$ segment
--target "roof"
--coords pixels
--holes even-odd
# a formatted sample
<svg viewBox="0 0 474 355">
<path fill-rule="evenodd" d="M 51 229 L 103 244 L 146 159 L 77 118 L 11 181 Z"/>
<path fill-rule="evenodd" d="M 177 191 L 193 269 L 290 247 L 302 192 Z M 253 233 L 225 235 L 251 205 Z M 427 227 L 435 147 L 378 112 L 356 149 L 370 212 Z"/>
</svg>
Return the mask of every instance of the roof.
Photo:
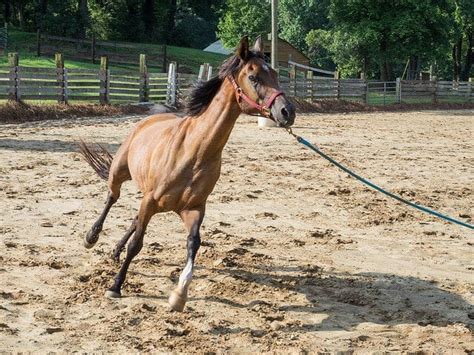
<svg viewBox="0 0 474 355">
<path fill-rule="evenodd" d="M 220 40 L 217 40 L 204 49 L 202 50 L 208 52 L 221 54 L 228 55 L 232 53 L 231 51 L 225 48 Z"/>
<path fill-rule="evenodd" d="M 278 37 L 279 46 L 278 44 L 279 51 L 280 49 L 282 44 L 286 45 L 289 47 L 296 53 L 307 61 L 309 62 L 309 58 L 302 52 L 289 42 L 285 40 L 280 37 Z M 267 47 L 268 50 L 271 51 L 271 40 L 269 39 L 263 39 L 264 43 L 264 46 Z"/>
</svg>

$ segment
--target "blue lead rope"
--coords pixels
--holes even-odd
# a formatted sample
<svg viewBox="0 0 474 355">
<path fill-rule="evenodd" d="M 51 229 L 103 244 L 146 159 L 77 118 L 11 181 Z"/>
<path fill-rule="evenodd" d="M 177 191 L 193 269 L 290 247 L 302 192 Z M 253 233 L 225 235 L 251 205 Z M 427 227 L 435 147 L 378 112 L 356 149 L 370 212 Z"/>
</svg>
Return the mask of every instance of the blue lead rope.
<svg viewBox="0 0 474 355">
<path fill-rule="evenodd" d="M 474 225 L 469 224 L 446 215 L 440 213 L 429 208 L 422 206 L 412 202 L 392 193 L 385 190 L 377 185 L 355 173 L 332 158 L 324 153 L 318 148 L 301 137 L 292 133 L 291 129 L 287 129 L 289 133 L 295 137 L 299 143 L 304 145 L 318 154 L 336 166 L 361 182 L 378 191 L 386 195 L 403 203 L 419 210 L 428 214 L 430 214 L 450 222 L 455 223 L 462 226 L 470 229 L 474 229 Z"/>
</svg>

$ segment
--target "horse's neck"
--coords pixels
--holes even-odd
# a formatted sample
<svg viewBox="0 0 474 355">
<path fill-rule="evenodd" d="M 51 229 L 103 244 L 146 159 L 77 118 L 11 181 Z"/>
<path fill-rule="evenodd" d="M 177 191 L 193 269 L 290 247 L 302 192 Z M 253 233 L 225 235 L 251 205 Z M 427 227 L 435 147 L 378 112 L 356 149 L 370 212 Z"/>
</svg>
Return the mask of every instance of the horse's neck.
<svg viewBox="0 0 474 355">
<path fill-rule="evenodd" d="M 218 92 L 205 111 L 201 116 L 197 118 L 198 122 L 198 130 L 202 136 L 201 146 L 205 149 L 208 154 L 221 152 L 227 142 L 236 121 L 241 111 L 235 98 L 234 90 L 231 84 L 225 79 Z"/>
</svg>

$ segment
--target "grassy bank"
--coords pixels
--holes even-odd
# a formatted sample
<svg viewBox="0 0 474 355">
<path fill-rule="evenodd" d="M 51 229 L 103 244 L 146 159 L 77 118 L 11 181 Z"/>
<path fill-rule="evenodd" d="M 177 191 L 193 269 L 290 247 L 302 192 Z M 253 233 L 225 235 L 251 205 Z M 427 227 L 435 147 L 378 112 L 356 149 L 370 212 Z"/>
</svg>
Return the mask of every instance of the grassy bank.
<svg viewBox="0 0 474 355">
<path fill-rule="evenodd" d="M 8 64 L 7 52 L 18 52 L 20 56 L 20 64 L 26 66 L 33 66 L 46 68 L 55 67 L 54 58 L 36 56 L 36 34 L 14 30 L 9 30 L 8 48 L 3 56 L 0 56 L 0 66 Z M 202 51 L 197 49 L 171 46 L 167 46 L 167 51 L 168 61 L 176 61 L 179 65 L 187 67 L 198 74 L 200 64 L 206 62 L 217 68 L 227 56 Z M 89 69 L 98 68 L 98 64 L 93 64 L 90 62 L 84 61 L 70 60 L 65 56 L 65 67 L 78 69 L 79 68 Z M 138 69 L 138 54 L 136 67 L 124 65 L 112 65 L 110 69 Z M 151 50 L 155 49 L 158 50 L 159 45 L 149 44 L 141 44 L 142 48 Z M 160 68 L 155 68 L 151 67 L 149 71 L 160 71 Z"/>
</svg>

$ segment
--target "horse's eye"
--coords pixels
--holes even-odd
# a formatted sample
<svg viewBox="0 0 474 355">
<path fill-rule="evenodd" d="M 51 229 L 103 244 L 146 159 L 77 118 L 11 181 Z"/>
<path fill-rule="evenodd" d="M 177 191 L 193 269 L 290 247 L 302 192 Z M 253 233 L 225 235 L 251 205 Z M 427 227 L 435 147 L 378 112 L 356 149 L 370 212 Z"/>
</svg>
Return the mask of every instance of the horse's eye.
<svg viewBox="0 0 474 355">
<path fill-rule="evenodd" d="M 257 79 L 256 78 L 254 75 L 249 75 L 249 80 L 253 82 L 256 82 Z"/>
</svg>

